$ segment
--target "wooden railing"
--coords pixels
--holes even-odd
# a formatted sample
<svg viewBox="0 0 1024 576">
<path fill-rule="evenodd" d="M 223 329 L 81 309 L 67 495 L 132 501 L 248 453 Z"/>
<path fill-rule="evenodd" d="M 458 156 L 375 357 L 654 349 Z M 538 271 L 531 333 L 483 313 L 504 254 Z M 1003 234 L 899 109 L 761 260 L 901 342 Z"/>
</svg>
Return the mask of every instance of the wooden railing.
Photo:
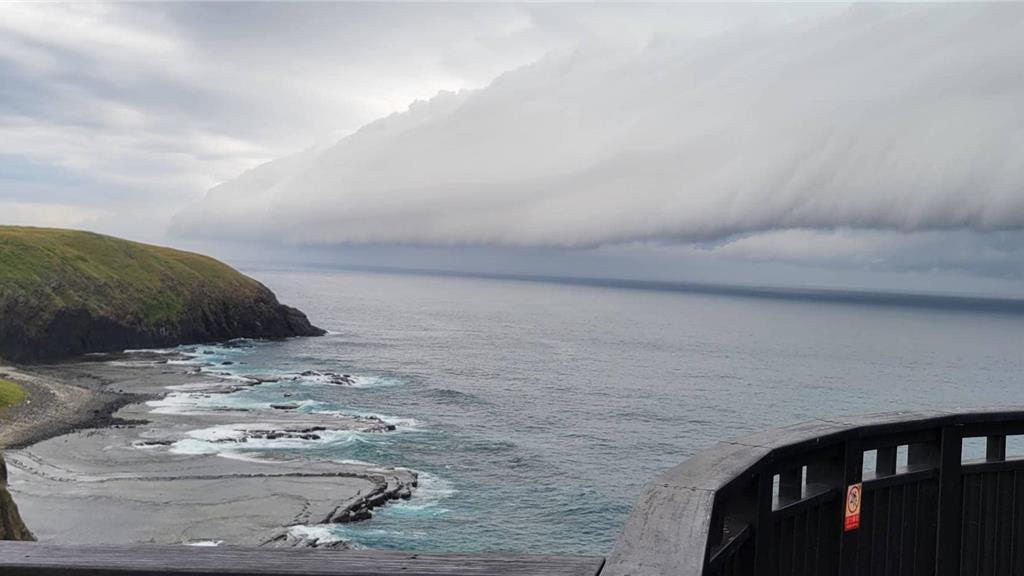
<svg viewBox="0 0 1024 576">
<path fill-rule="evenodd" d="M 1007 459 L 1006 436 L 1024 434 L 1024 411 L 993 410 L 967 413 L 902 413 L 814 421 L 722 443 L 656 478 L 646 487 L 601 576 L 705 576 L 727 574 L 766 576 L 983 575 L 1024 574 L 1024 459 Z M 978 460 L 964 460 L 964 440 L 979 437 L 983 446 Z"/>
<path fill-rule="evenodd" d="M 610 557 L 512 556 L 355 551 L 206 549 L 142 546 L 92 547 L 0 542 L 0 576 L 79 575 L 130 575 L 299 574 L 442 576 L 682 576 L 739 575 L 764 576 L 985 575 L 1024 574 L 1024 459 L 1007 458 L 1007 436 L 1024 435 L 1024 410 L 995 410 L 966 413 L 900 413 L 813 421 L 717 444 L 648 483 Z M 965 460 L 965 442 L 981 443 L 977 460 Z"/>
</svg>

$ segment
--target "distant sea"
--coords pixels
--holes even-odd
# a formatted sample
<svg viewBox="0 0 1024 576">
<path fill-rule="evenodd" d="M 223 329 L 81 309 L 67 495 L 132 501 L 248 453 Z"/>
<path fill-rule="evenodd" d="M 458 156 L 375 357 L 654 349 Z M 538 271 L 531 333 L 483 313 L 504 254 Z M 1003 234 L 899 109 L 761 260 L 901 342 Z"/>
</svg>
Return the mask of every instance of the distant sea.
<svg viewBox="0 0 1024 576">
<path fill-rule="evenodd" d="M 248 271 L 331 333 L 321 338 L 198 348 L 197 359 L 226 365 L 217 368 L 239 374 L 331 371 L 356 376 L 356 386 L 319 385 L 309 379 L 266 385 L 209 401 L 263 407 L 286 399 L 307 411 L 378 415 L 399 425 L 395 433 L 339 435 L 313 442 L 269 442 L 245 448 L 307 457 L 365 461 L 419 470 L 423 483 L 413 500 L 381 508 L 370 521 L 347 525 L 295 528 L 350 541 L 357 546 L 419 550 L 608 553 L 645 481 L 720 439 L 818 417 L 908 409 L 951 409 L 1024 403 L 1024 304 L 1017 301 L 808 292 L 640 283 L 485 278 L 328 270 L 280 271 Z M 182 450 L 206 451 L 235 450 L 197 437 Z"/>
</svg>

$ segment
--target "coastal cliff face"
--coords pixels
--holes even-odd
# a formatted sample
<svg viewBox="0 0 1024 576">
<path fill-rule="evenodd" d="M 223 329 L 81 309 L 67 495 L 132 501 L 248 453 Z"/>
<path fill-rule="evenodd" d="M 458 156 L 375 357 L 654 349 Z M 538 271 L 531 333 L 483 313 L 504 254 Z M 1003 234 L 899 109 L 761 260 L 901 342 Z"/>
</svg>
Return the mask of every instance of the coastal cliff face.
<svg viewBox="0 0 1024 576">
<path fill-rule="evenodd" d="M 269 338 L 322 335 L 324 331 L 312 325 L 303 312 L 280 303 L 270 289 L 218 261 L 206 256 L 79 231 L 0 226 L 0 357 L 16 362 L 29 362 L 87 353 L 216 341 L 242 337 Z"/>
<path fill-rule="evenodd" d="M 7 476 L 6 464 L 0 454 L 0 540 L 16 540 L 27 541 L 34 540 L 33 536 L 23 523 L 20 517 L 18 510 L 6 488 Z"/>
</svg>

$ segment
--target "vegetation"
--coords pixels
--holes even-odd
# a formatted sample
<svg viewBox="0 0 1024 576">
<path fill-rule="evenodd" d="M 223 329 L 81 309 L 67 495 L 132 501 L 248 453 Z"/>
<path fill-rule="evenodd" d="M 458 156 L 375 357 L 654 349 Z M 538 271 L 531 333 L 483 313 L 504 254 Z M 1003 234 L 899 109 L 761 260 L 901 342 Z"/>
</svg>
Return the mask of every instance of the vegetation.
<svg viewBox="0 0 1024 576">
<path fill-rule="evenodd" d="M 0 379 L 0 410 L 21 404 L 25 398 L 25 393 L 23 388 L 19 385 L 10 381 Z"/>
<path fill-rule="evenodd" d="M 211 258 L 202 255 L 138 243 L 87 232 L 53 229 L 0 226 L 0 356 L 20 360 L 145 345 L 159 345 L 247 336 L 266 337 L 317 334 L 300 312 L 280 305 L 272 293 L 260 283 Z"/>
</svg>

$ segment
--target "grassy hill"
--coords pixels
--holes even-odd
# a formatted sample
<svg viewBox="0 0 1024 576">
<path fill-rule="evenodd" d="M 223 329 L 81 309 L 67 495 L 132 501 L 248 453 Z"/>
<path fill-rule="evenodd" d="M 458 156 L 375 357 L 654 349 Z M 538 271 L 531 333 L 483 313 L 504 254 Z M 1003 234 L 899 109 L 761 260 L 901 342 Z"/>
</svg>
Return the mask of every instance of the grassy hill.
<svg viewBox="0 0 1024 576">
<path fill-rule="evenodd" d="M 83 353 L 221 340 L 239 337 L 279 337 L 323 334 L 300 311 L 280 304 L 267 287 L 214 259 L 193 253 L 138 243 L 92 233 L 67 230 L 0 226 L 0 357 L 15 361 L 30 361 Z"/>
</svg>

